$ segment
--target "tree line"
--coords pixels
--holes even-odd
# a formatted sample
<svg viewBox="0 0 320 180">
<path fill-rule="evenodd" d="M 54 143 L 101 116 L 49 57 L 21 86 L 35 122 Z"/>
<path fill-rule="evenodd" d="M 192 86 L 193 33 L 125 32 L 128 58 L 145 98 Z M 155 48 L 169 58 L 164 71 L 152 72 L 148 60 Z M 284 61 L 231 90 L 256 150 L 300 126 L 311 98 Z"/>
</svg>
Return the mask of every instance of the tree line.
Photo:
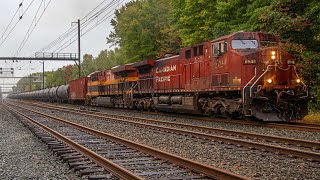
<svg viewBox="0 0 320 180">
<path fill-rule="evenodd" d="M 320 65 L 318 61 L 320 58 L 320 3 L 316 0 L 132 0 L 115 11 L 114 16 L 110 23 L 114 30 L 107 35 L 106 40 L 109 45 L 115 48 L 112 50 L 102 50 L 97 58 L 88 54 L 84 55 L 82 66 L 82 76 L 86 76 L 92 72 L 104 69 L 108 69 L 114 66 L 149 59 L 160 58 L 168 54 L 174 54 L 178 53 L 179 48 L 206 41 L 238 31 L 260 31 L 269 32 L 279 37 L 282 40 L 281 47 L 297 58 L 297 68 L 313 95 L 310 109 L 320 109 Z M 46 87 L 62 84 L 66 84 L 69 80 L 76 79 L 78 74 L 76 65 L 70 65 L 51 72 L 46 72 Z"/>
</svg>

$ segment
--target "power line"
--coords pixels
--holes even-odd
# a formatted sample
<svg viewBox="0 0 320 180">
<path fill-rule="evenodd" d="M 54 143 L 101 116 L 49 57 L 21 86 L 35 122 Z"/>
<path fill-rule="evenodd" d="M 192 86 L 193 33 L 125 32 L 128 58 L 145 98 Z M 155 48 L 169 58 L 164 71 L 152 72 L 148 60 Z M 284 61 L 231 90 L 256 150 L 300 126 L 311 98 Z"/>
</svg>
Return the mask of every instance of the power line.
<svg viewBox="0 0 320 180">
<path fill-rule="evenodd" d="M 99 25 L 112 16 L 114 14 L 109 14 L 112 13 L 115 8 L 111 10 L 105 15 L 101 18 L 103 20 L 98 20 L 98 22 L 92 26 L 83 33 L 82 32 L 81 37 L 83 36 Z M 72 40 L 72 38 L 70 38 L 70 41 L 72 41 L 68 44 L 66 43 L 63 45 L 67 44 L 66 46 L 62 47 L 60 47 L 58 52 L 60 52 L 68 47 L 76 41 L 77 39 Z M 124 1 L 125 0 L 122 0 L 121 3 Z"/>
<path fill-rule="evenodd" d="M 99 20 L 98 21 L 97 23 L 92 26 L 83 33 L 82 32 L 81 37 L 83 36 L 99 25 L 106 20 L 112 16 L 114 14 L 109 14 L 112 13 L 114 9 L 111 10 Z M 72 40 L 74 36 L 68 40 L 72 41 L 68 44 L 67 45 L 68 41 L 63 44 L 63 45 L 59 47 L 56 51 L 58 50 L 58 52 L 60 52 L 68 47 L 76 41 L 76 39 Z M 122 0 L 121 3 L 124 1 L 125 0 Z M 65 45 L 67 46 L 62 46 Z"/>
<path fill-rule="evenodd" d="M 42 0 L 36 13 L 34 17 L 32 22 L 31 23 L 27 32 L 19 48 L 15 54 L 14 56 L 17 56 L 19 54 L 26 43 L 34 30 L 42 17 L 49 5 L 51 1 L 51 0 L 47 3 L 47 5 L 45 4 L 45 0 Z M 41 7 L 44 2 L 44 9 L 40 16 L 38 20 L 37 20 L 36 16 L 37 18 L 38 12 L 39 12 Z M 32 26 L 33 24 L 34 21 L 35 23 L 33 27 Z M 31 28 L 31 27 L 33 28 L 32 29 Z M 30 30 L 30 29 L 31 29 L 31 32 Z M 29 30 L 30 32 L 29 34 Z"/>
<path fill-rule="evenodd" d="M 19 50 L 23 48 L 22 47 L 27 38 L 33 24 L 33 22 L 37 21 L 36 20 L 36 17 L 38 14 L 40 10 L 41 6 L 44 1 L 45 0 L 42 0 L 39 6 L 33 19 L 24 38 L 19 47 L 14 56 L 18 56 L 16 55 L 21 51 Z"/>
<path fill-rule="evenodd" d="M 52 0 L 50 0 L 46 5 L 45 0 L 42 0 L 34 17 L 24 38 L 14 56 L 16 56 L 20 53 L 22 49 L 25 45 L 28 40 L 36 27 L 42 17 L 49 5 L 51 1 Z M 42 4 L 44 4 L 44 9 L 39 18 L 38 19 L 36 18 L 41 8 Z M 27 66 L 31 71 L 30 65 L 31 67 L 31 60 L 30 63 L 23 63 L 22 66 Z M 11 66 L 13 66 L 13 63 L 11 63 Z M 34 23 L 34 27 L 33 25 Z"/>
<path fill-rule="evenodd" d="M 106 0 L 105 0 L 97 6 L 92 10 L 85 16 L 81 19 L 83 20 L 81 24 L 81 26 L 84 32 L 80 34 L 82 36 L 86 34 L 106 20 L 110 17 L 111 17 L 110 13 L 115 9 L 117 8 L 113 6 L 120 1 L 118 0 L 114 0 L 105 5 Z M 75 26 L 71 27 L 65 32 L 55 40 L 50 43 L 50 44 L 43 48 L 41 49 L 53 49 L 51 48 L 58 46 L 56 45 L 61 45 L 61 43 L 66 42 L 60 46 L 58 50 L 62 51 L 63 50 L 69 46 L 69 45 L 65 47 L 66 43 L 71 42 L 70 44 L 71 44 L 76 41 L 72 39 L 76 37 L 76 30 L 77 30 Z M 99 19 L 94 25 L 90 23 L 94 22 L 98 17 Z M 26 67 L 30 68 L 31 64 L 27 63 L 25 67 Z M 26 36 L 27 40 L 31 34 L 30 32 L 28 36 Z M 102 19 L 99 17 L 103 15 Z M 122 0 L 121 3 L 125 1 L 123 0 Z M 19 51 L 18 54 L 21 50 L 21 47 Z M 67 38 L 71 37 L 71 39 Z M 100 6 L 103 5 L 102 7 Z M 25 42 L 26 44 L 26 39 Z M 38 69 L 37 65 L 36 66 Z"/>
<path fill-rule="evenodd" d="M 67 38 L 70 34 L 75 33 L 77 29 L 76 27 L 71 27 L 56 39 L 40 50 L 39 52 L 45 52 L 45 51 L 50 49 L 56 45 L 61 41 L 62 41 Z M 98 5 L 92 10 L 84 17 L 81 20 L 81 22 L 97 9 L 97 8 L 102 5 L 107 1 L 105 0 Z M 85 21 L 86 22 L 88 19 Z"/>
<path fill-rule="evenodd" d="M 7 35 L 2 41 L 0 44 L 0 47 L 2 45 L 13 31 L 17 25 L 23 17 L 23 16 L 28 10 L 33 3 L 35 1 L 33 0 L 32 1 L 28 6 L 26 10 L 22 12 L 22 13 L 18 20 L 13 27 L 12 29 L 11 27 L 11 29 Z M 22 3 L 19 4 L 22 6 Z"/>
<path fill-rule="evenodd" d="M 19 6 L 18 8 L 11 19 L 5 30 L 1 36 L 0 40 L 4 39 L 3 38 L 3 37 L 7 31 L 11 24 L 14 18 L 18 12 L 20 7 L 22 6 Z M 22 4 L 23 3 L 19 4 L 22 5 Z"/>
<path fill-rule="evenodd" d="M 44 52 L 58 45 L 59 45 L 59 47 L 54 51 L 57 51 L 63 47 L 70 41 L 72 41 L 72 39 L 76 37 L 76 28 L 71 27 L 64 33 L 55 40 L 51 42 L 51 43 L 40 50 L 40 52 Z M 114 6 L 114 4 L 119 0 L 114 0 L 112 1 L 100 9 L 96 12 L 95 11 L 102 5 L 107 1 L 104 1 L 102 2 L 92 10 L 84 17 L 81 20 L 87 19 L 84 21 L 82 21 L 81 26 L 82 30 L 83 29 L 89 25 L 95 19 L 109 9 Z M 91 14 L 93 14 L 89 17 L 87 17 Z M 60 45 L 59 44 L 63 43 L 64 44 Z M 67 38 L 71 36 L 71 38 Z M 113 10 L 115 9 L 114 7 Z"/>
</svg>

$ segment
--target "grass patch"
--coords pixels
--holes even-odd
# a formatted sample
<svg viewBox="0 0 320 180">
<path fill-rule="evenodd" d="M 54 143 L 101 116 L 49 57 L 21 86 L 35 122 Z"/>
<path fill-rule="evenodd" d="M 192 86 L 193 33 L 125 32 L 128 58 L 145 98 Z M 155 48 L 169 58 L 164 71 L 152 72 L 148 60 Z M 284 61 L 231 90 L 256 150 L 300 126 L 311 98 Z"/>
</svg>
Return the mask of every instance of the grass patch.
<svg viewBox="0 0 320 180">
<path fill-rule="evenodd" d="M 320 126 L 320 112 L 312 112 L 310 113 L 301 120 L 302 123 L 315 124 L 319 124 Z"/>
</svg>

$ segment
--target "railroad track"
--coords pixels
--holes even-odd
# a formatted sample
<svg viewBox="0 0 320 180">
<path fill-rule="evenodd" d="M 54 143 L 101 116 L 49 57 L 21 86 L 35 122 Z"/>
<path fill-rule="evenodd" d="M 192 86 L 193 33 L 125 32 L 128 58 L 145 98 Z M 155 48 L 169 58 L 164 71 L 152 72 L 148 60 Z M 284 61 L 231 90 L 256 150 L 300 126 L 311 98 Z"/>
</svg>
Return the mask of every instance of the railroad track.
<svg viewBox="0 0 320 180">
<path fill-rule="evenodd" d="M 177 117 L 181 118 L 181 117 L 199 121 L 213 122 L 217 122 L 233 124 L 246 125 L 259 127 L 268 128 L 285 129 L 290 130 L 294 130 L 312 132 L 320 132 L 320 125 L 310 124 L 295 122 L 268 122 L 252 121 L 236 119 L 230 120 L 231 119 L 214 118 L 204 117 L 206 116 L 201 117 L 197 117 L 194 115 L 187 115 L 189 116 L 182 114 L 177 115 L 170 113 L 161 113 L 161 115 L 166 116 L 173 117 Z M 141 113 L 152 114 L 157 114 L 154 112 L 143 112 Z"/>
<path fill-rule="evenodd" d="M 284 154 L 288 155 L 292 157 L 298 157 L 307 159 L 311 159 L 316 161 L 320 161 L 320 143 L 312 141 L 289 138 L 280 137 L 276 136 L 271 136 L 254 133 L 250 133 L 237 131 L 228 130 L 216 128 L 212 128 L 201 126 L 197 126 L 188 124 L 184 124 L 172 122 L 144 118 L 110 114 L 98 112 L 93 112 L 83 111 L 78 109 L 62 107 L 50 106 L 47 105 L 45 108 L 60 111 L 101 119 L 109 121 L 116 121 L 135 126 L 157 130 L 167 132 L 172 132 L 181 135 L 186 135 L 190 137 L 194 137 L 212 141 L 216 141 L 231 144 L 242 147 L 243 146 L 250 148 L 258 149 L 265 151 L 273 152 L 277 154 Z M 34 103 L 33 105 L 43 106 L 43 104 Z M 219 135 L 215 135 L 218 133 L 223 134 L 223 136 Z"/>
<path fill-rule="evenodd" d="M 193 120 L 209 122 L 217 122 L 233 124 L 246 125 L 258 127 L 269 128 L 283 129 L 292 130 L 302 131 L 313 132 L 320 132 L 320 125 L 307 124 L 303 123 L 293 122 L 276 122 L 278 123 L 272 122 L 261 122 L 257 121 L 239 120 L 234 120 L 217 118 L 211 119 L 213 118 L 205 117 L 198 117 L 194 115 L 188 115 L 180 114 L 178 115 L 170 113 L 163 113 L 159 112 L 155 113 L 156 112 L 139 111 L 139 113 L 155 115 L 159 115 L 159 114 L 163 116 L 185 118 Z M 54 106 L 47 103 L 41 103 L 33 101 L 29 101 L 29 102 L 38 104 L 42 104 L 50 106 Z M 122 109 L 120 110 L 123 111 L 132 111 L 134 110 Z"/>
<path fill-rule="evenodd" d="M 106 133 L 73 123 L 69 121 L 25 108 L 10 104 L 5 103 L 4 106 L 10 111 L 17 115 L 27 119 L 30 123 L 46 132 L 41 132 L 37 134 L 51 146 L 54 151 L 60 154 L 65 161 L 73 168 L 80 171 L 80 175 L 87 175 L 93 173 L 99 173 L 96 175 L 92 175 L 92 179 L 99 179 L 99 177 L 108 178 L 114 178 L 114 175 L 119 178 L 128 179 L 210 179 L 246 179 L 246 178 L 226 171 L 205 165 L 152 148 Z M 50 136 L 46 133 L 53 134 Z M 65 147 L 66 143 L 69 147 Z"/>
</svg>

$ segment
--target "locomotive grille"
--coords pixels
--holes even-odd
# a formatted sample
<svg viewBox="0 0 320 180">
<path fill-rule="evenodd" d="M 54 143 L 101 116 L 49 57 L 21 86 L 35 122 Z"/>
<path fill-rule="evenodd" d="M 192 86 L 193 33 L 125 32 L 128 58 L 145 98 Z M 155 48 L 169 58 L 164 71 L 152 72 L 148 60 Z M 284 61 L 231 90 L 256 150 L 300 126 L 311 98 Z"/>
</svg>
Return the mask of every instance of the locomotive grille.
<svg viewBox="0 0 320 180">
<path fill-rule="evenodd" d="M 221 81 L 220 85 L 223 86 L 228 86 L 229 84 L 229 75 L 228 74 L 224 74 L 222 75 L 221 76 Z"/>
<path fill-rule="evenodd" d="M 212 78 L 211 86 L 219 86 L 219 80 L 218 75 L 213 75 Z"/>
<path fill-rule="evenodd" d="M 213 75 L 212 78 L 211 86 L 229 86 L 229 74 L 224 74 L 220 75 Z"/>
</svg>

